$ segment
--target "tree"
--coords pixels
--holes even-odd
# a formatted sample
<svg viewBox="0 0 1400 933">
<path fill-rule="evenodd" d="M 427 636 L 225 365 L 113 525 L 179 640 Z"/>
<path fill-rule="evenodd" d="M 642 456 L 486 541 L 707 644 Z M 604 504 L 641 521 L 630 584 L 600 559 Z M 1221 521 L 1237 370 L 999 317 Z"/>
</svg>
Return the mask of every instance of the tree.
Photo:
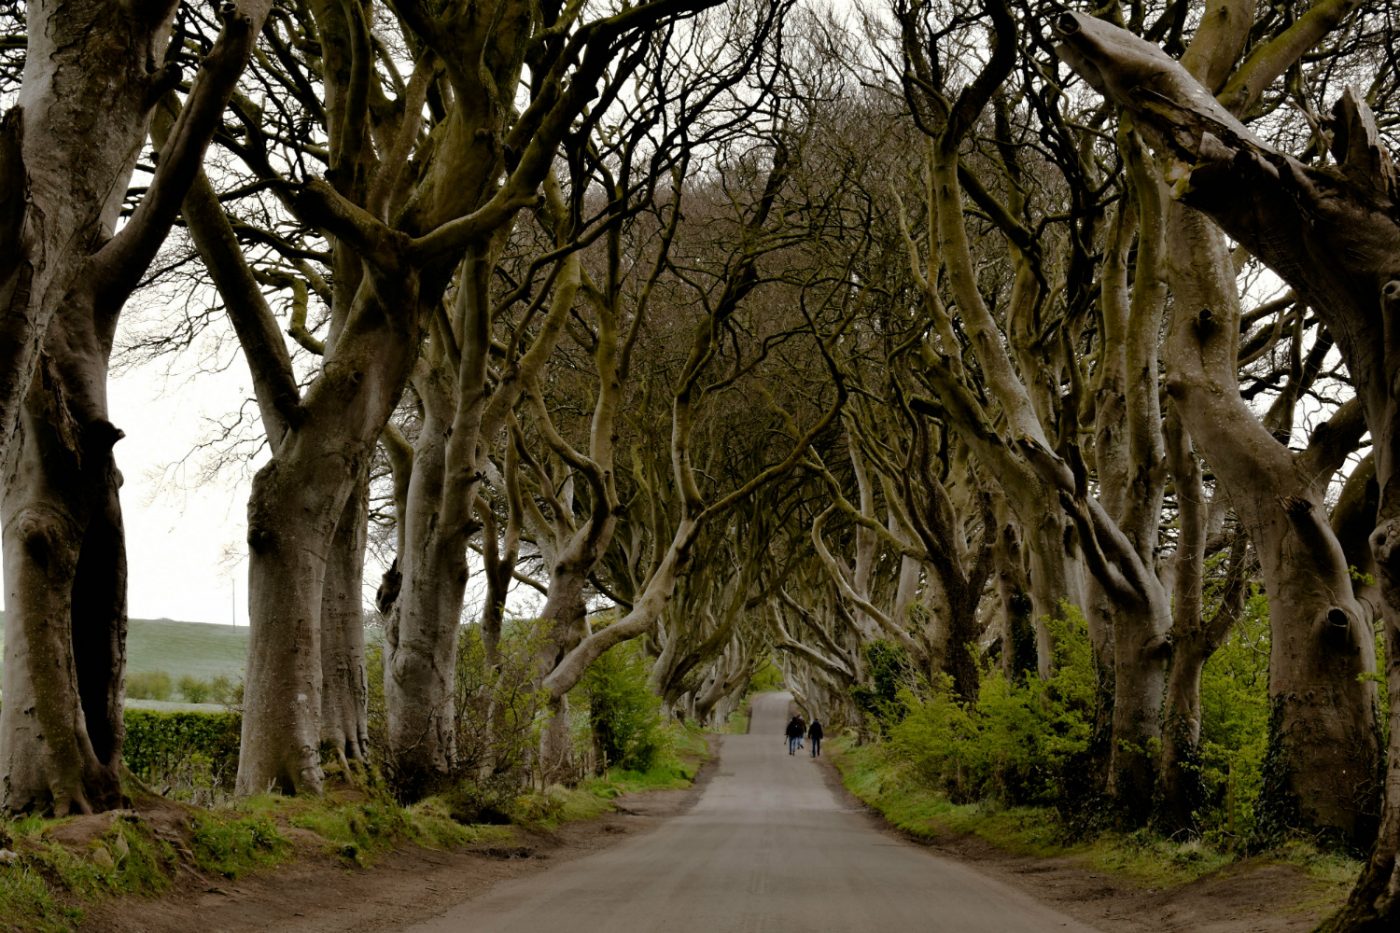
<svg viewBox="0 0 1400 933">
<path fill-rule="evenodd" d="M 1345 92 L 1332 111 L 1330 150 L 1336 167 L 1310 166 L 1267 145 L 1239 121 L 1230 106 L 1259 92 L 1277 73 L 1255 56 L 1229 80 L 1217 100 L 1185 69 L 1154 46 L 1112 26 L 1068 14 L 1056 23 L 1074 66 L 1134 119 L 1181 178 L 1180 197 L 1269 264 L 1329 325 L 1360 394 L 1376 451 L 1376 477 L 1380 492 L 1378 524 L 1370 540 L 1381 580 L 1382 610 L 1390 653 L 1387 682 L 1400 688 L 1400 662 L 1393 647 L 1400 635 L 1396 565 L 1400 552 L 1390 546 L 1397 523 L 1391 466 L 1399 407 L 1389 376 L 1393 355 L 1390 343 L 1372 336 L 1389 334 L 1390 296 L 1400 290 L 1389 282 L 1396 265 L 1397 224 L 1386 207 L 1393 195 L 1393 168 L 1368 108 L 1351 89 Z M 1378 929 L 1393 924 L 1400 911 L 1394 883 L 1400 839 L 1400 759 L 1393 730 L 1382 820 L 1375 848 L 1347 907 L 1333 923 L 1338 929 Z M 1308 49 L 1352 7 L 1330 3 L 1286 35 L 1292 50 Z M 1346 606 L 1312 621 L 1319 638 L 1334 629 L 1349 641 L 1360 636 Z M 1197 327 L 1214 327 L 1214 308 L 1190 306 Z M 1152 88 L 1150 100 L 1133 88 Z M 1242 186 L 1252 193 L 1249 199 L 1237 197 Z"/>
<path fill-rule="evenodd" d="M 0 715 L 0 768 L 4 810 L 85 813 L 119 806 L 126 621 L 126 564 L 114 445 L 124 434 L 108 420 L 105 378 L 118 316 L 164 241 L 271 4 L 247 0 L 222 10 L 223 24 L 182 103 L 177 99 L 183 50 L 168 39 L 173 5 L 30 4 L 25 101 L 7 115 L 0 136 L 0 253 L 0 450 L 5 456 L 3 497 L 5 576 L 9 591 L 5 661 L 7 701 Z M 149 184 L 118 233 L 116 222 L 155 104 L 162 100 L 180 110 L 161 145 Z"/>
</svg>

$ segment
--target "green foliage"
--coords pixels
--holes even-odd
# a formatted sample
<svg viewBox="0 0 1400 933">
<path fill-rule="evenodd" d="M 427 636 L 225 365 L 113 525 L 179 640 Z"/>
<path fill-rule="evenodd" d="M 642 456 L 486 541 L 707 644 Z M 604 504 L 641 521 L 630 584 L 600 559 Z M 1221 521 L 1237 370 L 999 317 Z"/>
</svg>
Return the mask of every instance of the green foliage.
<svg viewBox="0 0 1400 933">
<path fill-rule="evenodd" d="M 589 668 L 580 685 L 587 704 L 592 735 L 600 771 L 610 768 L 646 772 L 655 764 L 664 747 L 661 719 L 660 701 L 647 687 L 648 663 L 639 643 L 632 641 L 618 645 L 606 652 Z"/>
<path fill-rule="evenodd" d="M 129 672 L 126 681 L 126 696 L 135 699 L 145 699 L 161 701 L 169 701 L 173 691 L 173 681 L 169 674 L 163 671 Z"/>
<path fill-rule="evenodd" d="M 180 677 L 177 683 L 178 690 L 185 701 L 194 704 L 203 704 L 209 700 L 211 692 L 210 685 L 206 682 L 190 675 Z"/>
<path fill-rule="evenodd" d="M 762 662 L 755 669 L 751 676 L 746 690 L 748 694 L 781 690 L 784 685 L 784 676 L 782 672 L 773 661 L 771 656 L 765 656 Z"/>
<path fill-rule="evenodd" d="M 197 865 L 202 871 L 218 874 L 231 879 L 257 868 L 275 864 L 288 852 L 289 845 L 270 818 L 265 814 L 237 815 L 215 812 L 211 813 L 196 813 L 193 819 L 191 847 Z"/>
<path fill-rule="evenodd" d="M 1216 845 L 1241 846 L 1255 835 L 1258 817 L 1257 806 L 1263 784 L 1263 767 L 1268 744 L 1270 709 L 1267 692 L 1270 634 L 1267 602 L 1262 592 L 1254 592 L 1247 601 L 1241 619 L 1203 668 L 1201 688 L 1202 719 L 1200 747 L 1201 776 L 1206 802 L 1199 817 L 1208 839 Z"/>
<path fill-rule="evenodd" d="M 510 801 L 530 782 L 534 751 L 538 748 L 540 717 L 546 698 L 534 685 L 535 662 L 547 633 L 532 620 L 509 620 L 503 629 L 495 665 L 489 662 L 479 624 L 459 628 L 455 678 L 455 716 L 456 750 L 455 771 L 447 785 L 438 789 L 455 814 L 470 822 L 494 822 L 508 809 Z M 399 785 L 387 754 L 387 713 L 385 704 L 382 644 L 372 640 L 367 646 L 368 713 L 371 765 L 393 786 Z"/>
<path fill-rule="evenodd" d="M 211 805 L 231 791 L 236 772 L 242 717 L 236 712 L 162 712 L 128 708 L 124 714 L 127 735 L 124 750 L 125 763 L 138 778 L 165 794 L 202 805 Z"/>
<path fill-rule="evenodd" d="M 540 715 L 546 706 L 547 696 L 535 686 L 536 661 L 548 635 L 545 627 L 534 620 L 507 620 L 497 646 L 498 659 L 494 667 L 488 660 L 480 625 L 467 626 L 460 630 L 456 672 L 456 736 L 459 777 L 471 779 L 482 773 L 490 773 L 498 784 L 513 780 L 517 788 L 528 782 L 534 755 L 539 746 Z"/>
<path fill-rule="evenodd" d="M 863 649 L 868 673 L 868 683 L 861 683 L 851 687 L 851 695 L 857 709 L 879 725 L 882 730 L 903 718 L 905 710 L 900 701 L 901 695 L 911 695 L 921 686 L 903 646 L 884 640 L 876 640 L 865 645 Z"/>
<path fill-rule="evenodd" d="M 887 717 L 899 717 L 882 723 L 891 755 L 908 766 L 922 783 L 961 801 L 988 799 L 1008 803 L 1063 803 L 1068 773 L 1081 767 L 1091 739 L 1096 685 L 1086 624 L 1077 612 L 1069 611 L 1064 619 L 1049 622 L 1055 647 L 1056 667 L 1048 682 L 1033 677 L 1023 684 L 1009 681 L 997 670 L 984 671 L 976 704 L 964 705 L 955 699 L 949 677 L 936 678 L 922 695 L 907 687 L 901 688 L 893 701 L 880 701 Z"/>
<path fill-rule="evenodd" d="M 518 796 L 512 807 L 512 821 L 530 829 L 553 829 L 564 823 L 595 818 L 613 809 L 608 797 L 594 793 L 585 787 L 569 788 L 555 784 L 540 791 Z"/>
<path fill-rule="evenodd" d="M 1085 836 L 1065 821 L 1057 809 L 1046 807 L 1007 807 L 990 800 L 959 804 L 925 783 L 884 741 L 851 748 L 844 739 L 832 742 L 832 757 L 848 789 L 900 830 L 928 840 L 950 835 L 975 835 L 1013 854 L 1043 858 L 1065 858 L 1091 870 L 1120 877 L 1144 887 L 1165 888 L 1188 884 L 1229 864 L 1239 854 L 1223 851 L 1203 840 L 1171 841 L 1144 830 L 1125 833 L 1107 831 Z M 1274 866 L 1278 860 L 1303 868 L 1331 905 L 1342 903 L 1360 865 L 1295 841 L 1270 852 L 1265 864 Z M 1297 893 L 1305 897 L 1319 890 L 1300 887 Z"/>
</svg>

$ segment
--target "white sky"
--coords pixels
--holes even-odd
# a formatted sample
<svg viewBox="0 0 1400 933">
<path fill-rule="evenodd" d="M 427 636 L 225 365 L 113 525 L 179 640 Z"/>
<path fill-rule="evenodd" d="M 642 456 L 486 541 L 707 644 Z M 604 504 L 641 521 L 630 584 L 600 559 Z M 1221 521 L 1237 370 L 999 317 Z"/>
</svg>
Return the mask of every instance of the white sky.
<svg viewBox="0 0 1400 933">
<path fill-rule="evenodd" d="M 226 372 L 166 376 L 167 363 L 148 364 L 114 376 L 109 384 L 111 420 L 128 435 L 116 448 L 117 461 L 125 480 L 122 492 L 129 565 L 129 614 L 136 618 L 169 618 L 188 621 L 247 624 L 246 507 L 253 469 L 230 465 L 211 481 L 204 474 L 205 461 L 190 448 L 211 433 L 210 419 L 226 417 L 251 390 L 241 359 Z M 173 365 L 174 374 L 194 370 L 193 359 L 186 370 L 183 359 Z"/>
</svg>

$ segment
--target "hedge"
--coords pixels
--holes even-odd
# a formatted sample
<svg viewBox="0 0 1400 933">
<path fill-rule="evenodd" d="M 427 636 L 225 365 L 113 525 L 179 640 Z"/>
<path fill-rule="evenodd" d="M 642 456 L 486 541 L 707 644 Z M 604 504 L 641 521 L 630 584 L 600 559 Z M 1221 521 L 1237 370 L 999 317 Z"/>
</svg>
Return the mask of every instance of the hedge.
<svg viewBox="0 0 1400 933">
<path fill-rule="evenodd" d="M 236 712 L 170 712 L 127 708 L 124 713 L 126 736 L 123 754 L 125 763 L 138 778 L 161 789 L 163 785 L 199 785 L 230 786 L 236 774 L 241 730 L 241 715 Z"/>
</svg>

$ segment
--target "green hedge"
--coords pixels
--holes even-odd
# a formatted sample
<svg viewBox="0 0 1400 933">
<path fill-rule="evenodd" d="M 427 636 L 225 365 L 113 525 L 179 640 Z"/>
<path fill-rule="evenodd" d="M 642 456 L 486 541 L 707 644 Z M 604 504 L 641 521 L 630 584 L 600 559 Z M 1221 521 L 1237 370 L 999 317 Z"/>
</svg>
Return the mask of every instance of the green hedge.
<svg viewBox="0 0 1400 933">
<path fill-rule="evenodd" d="M 124 714 L 126 729 L 124 760 L 134 774 L 158 790 L 183 789 L 194 791 L 230 788 L 236 774 L 241 730 L 241 715 L 236 712 L 169 712 L 127 708 Z"/>
</svg>

